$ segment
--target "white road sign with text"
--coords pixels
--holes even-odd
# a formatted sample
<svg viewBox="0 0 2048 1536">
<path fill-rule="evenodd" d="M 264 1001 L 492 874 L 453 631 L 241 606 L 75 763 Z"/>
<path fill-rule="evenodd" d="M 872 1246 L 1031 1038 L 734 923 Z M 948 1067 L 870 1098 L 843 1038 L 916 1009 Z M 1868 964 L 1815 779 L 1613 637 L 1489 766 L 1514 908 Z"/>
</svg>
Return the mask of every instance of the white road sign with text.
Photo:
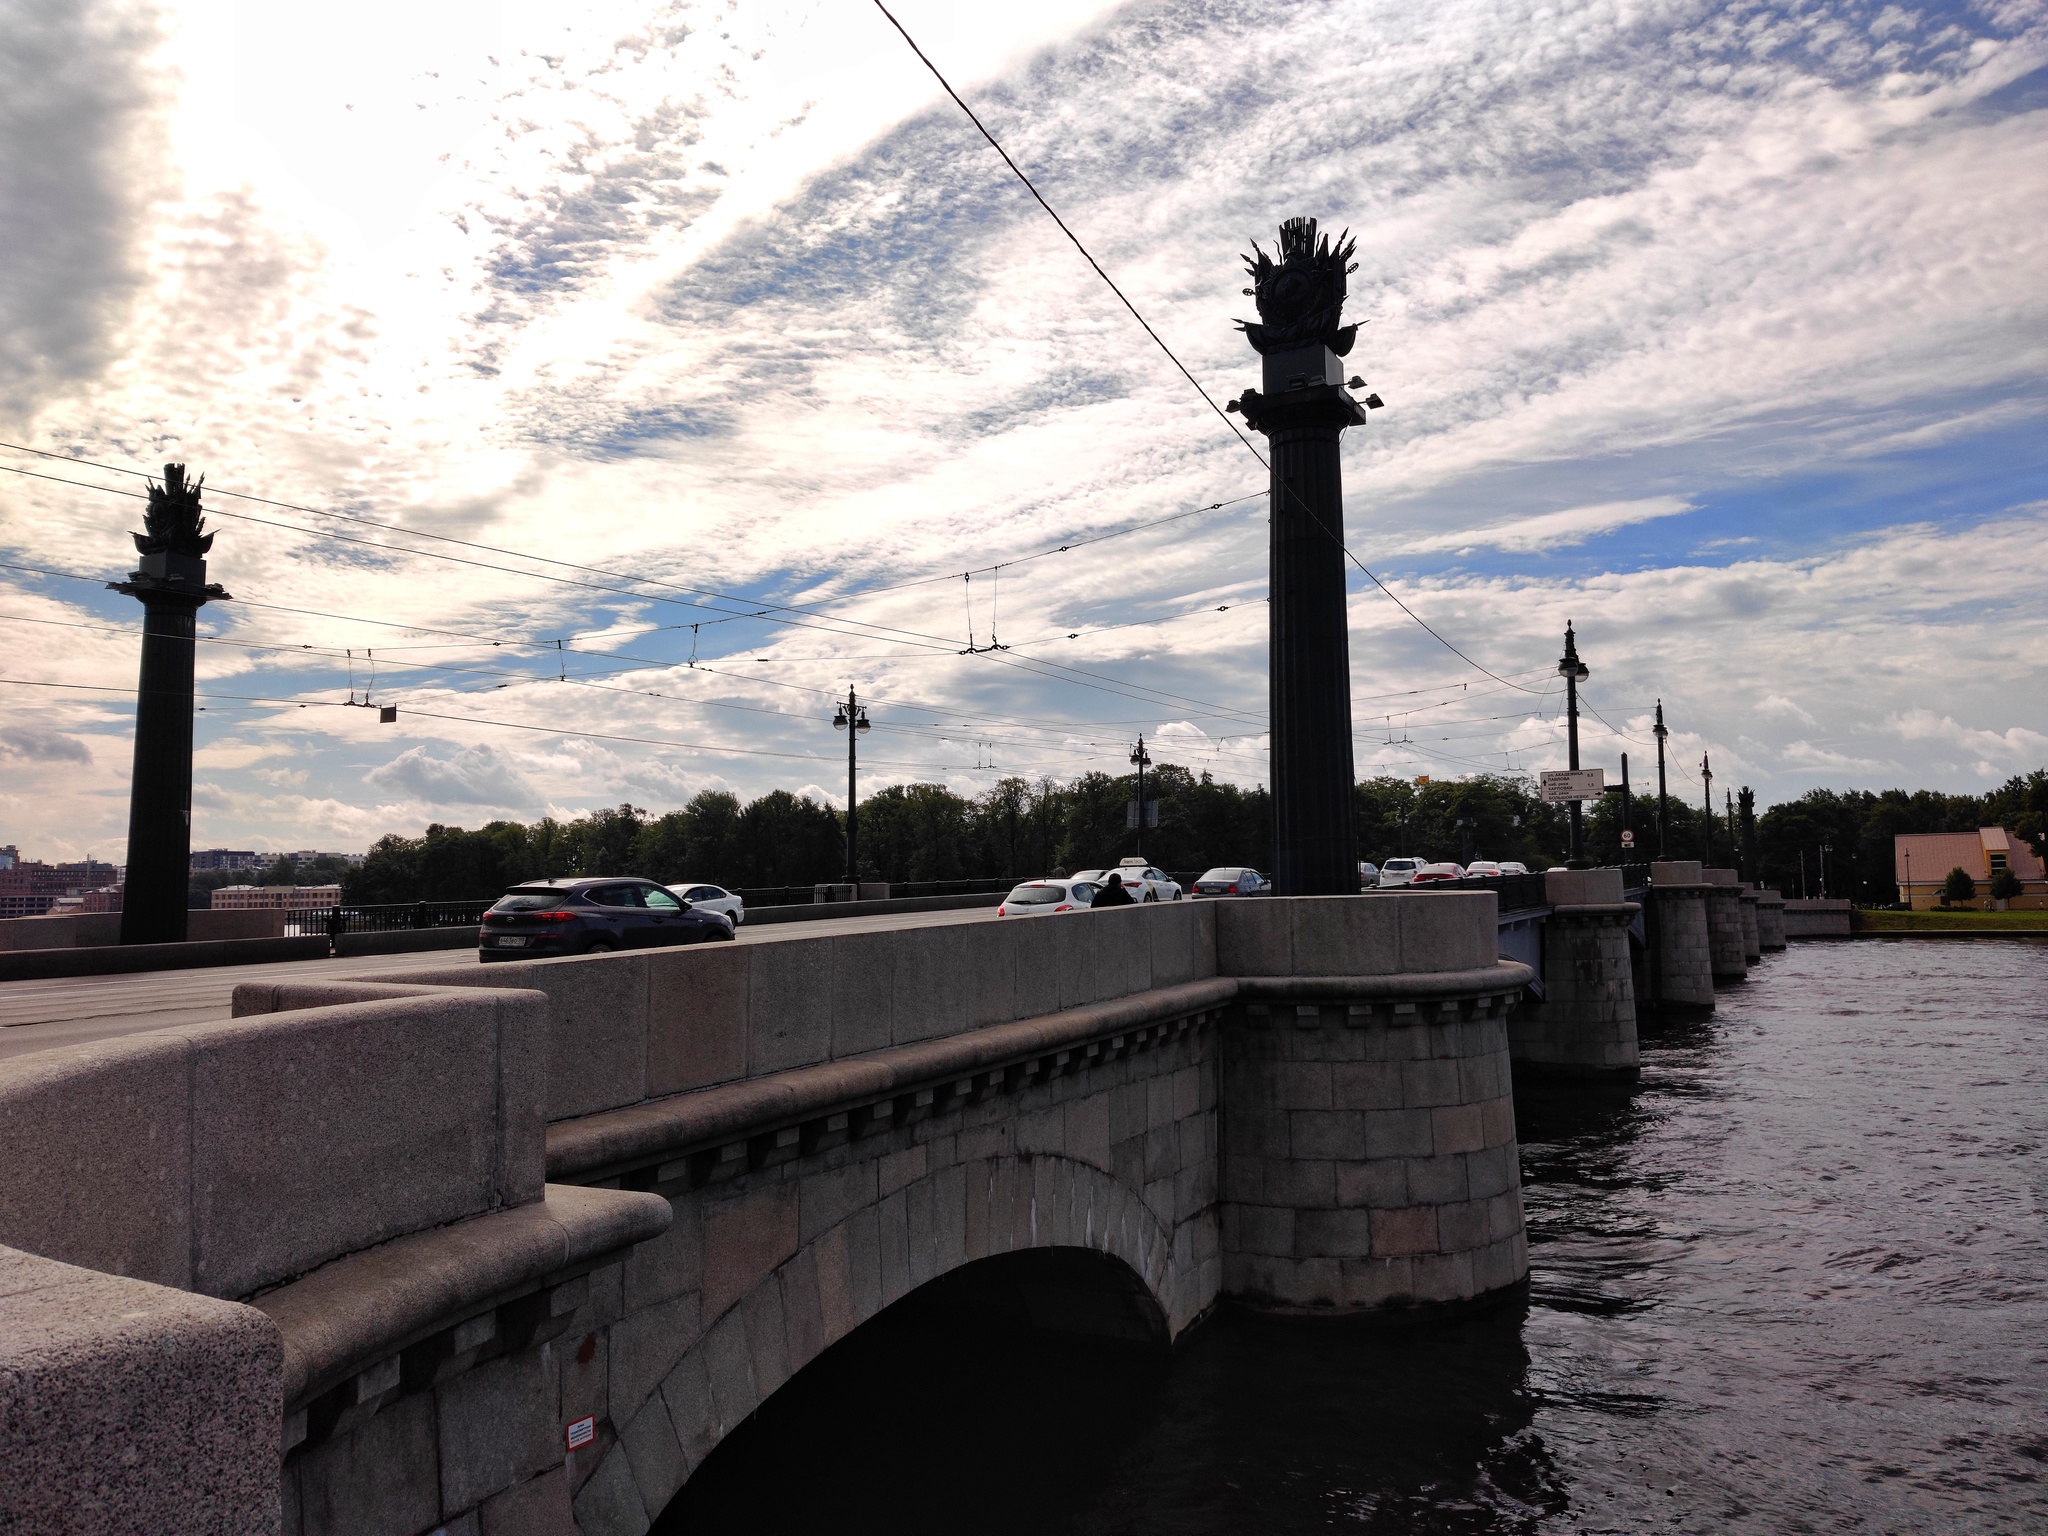
<svg viewBox="0 0 2048 1536">
<path fill-rule="evenodd" d="M 1604 769 L 1592 769 L 1545 771 L 1539 774 L 1540 796 L 1544 802 L 1567 802 L 1599 799 L 1604 791 Z"/>
</svg>

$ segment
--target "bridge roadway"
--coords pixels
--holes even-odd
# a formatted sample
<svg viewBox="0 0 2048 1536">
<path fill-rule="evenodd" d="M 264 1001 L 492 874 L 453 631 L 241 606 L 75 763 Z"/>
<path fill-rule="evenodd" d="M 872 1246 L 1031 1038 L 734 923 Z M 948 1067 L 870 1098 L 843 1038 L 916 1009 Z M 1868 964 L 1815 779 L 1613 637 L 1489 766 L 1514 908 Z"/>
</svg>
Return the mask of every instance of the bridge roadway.
<svg viewBox="0 0 2048 1536">
<path fill-rule="evenodd" d="M 371 978 L 379 974 L 475 963 L 470 951 L 451 950 L 0 983 L 0 1060 L 62 1046 L 229 1018 L 234 987 L 243 982 L 320 980 L 341 977 Z M 774 942 L 829 935 L 993 921 L 994 909 L 977 909 L 825 919 L 741 928 L 737 938 L 744 943 Z"/>
</svg>

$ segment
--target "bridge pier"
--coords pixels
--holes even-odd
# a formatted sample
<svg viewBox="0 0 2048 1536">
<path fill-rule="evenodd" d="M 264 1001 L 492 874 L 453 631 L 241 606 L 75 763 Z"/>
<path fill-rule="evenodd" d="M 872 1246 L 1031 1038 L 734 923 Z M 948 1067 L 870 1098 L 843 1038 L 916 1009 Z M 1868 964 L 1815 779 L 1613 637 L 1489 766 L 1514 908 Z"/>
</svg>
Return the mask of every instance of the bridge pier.
<svg viewBox="0 0 2048 1536">
<path fill-rule="evenodd" d="M 1507 1026 L 1514 1066 L 1549 1074 L 1632 1078 L 1639 1069 L 1637 1001 L 1629 928 L 1642 907 L 1623 899 L 1621 871 L 1611 869 L 1550 872 L 1545 888 L 1553 907 L 1544 924 L 1544 993 L 1541 1000 L 1524 1000 Z"/>
<path fill-rule="evenodd" d="M 1662 861 L 1651 865 L 1651 883 L 1646 892 L 1645 947 L 1649 985 L 1642 995 L 1644 1013 L 1666 1016 L 1712 1011 L 1715 1006 L 1708 906 L 1710 888 L 1697 861 Z"/>
<path fill-rule="evenodd" d="M 1787 947 L 1785 917 L 1785 899 L 1778 890 L 1767 888 L 1758 892 L 1757 915 L 1760 951 L 1767 952 L 1784 951 Z"/>
<path fill-rule="evenodd" d="M 1744 931 L 1740 884 L 1735 870 L 1707 868 L 1701 872 L 1707 885 L 1707 910 L 1710 963 L 1715 982 L 1743 981 L 1747 975 L 1747 945 Z"/>
<path fill-rule="evenodd" d="M 1761 934 L 1760 898 L 1755 888 L 1746 883 L 1740 888 L 1740 918 L 1742 926 L 1745 967 L 1757 964 L 1762 957 Z"/>
</svg>

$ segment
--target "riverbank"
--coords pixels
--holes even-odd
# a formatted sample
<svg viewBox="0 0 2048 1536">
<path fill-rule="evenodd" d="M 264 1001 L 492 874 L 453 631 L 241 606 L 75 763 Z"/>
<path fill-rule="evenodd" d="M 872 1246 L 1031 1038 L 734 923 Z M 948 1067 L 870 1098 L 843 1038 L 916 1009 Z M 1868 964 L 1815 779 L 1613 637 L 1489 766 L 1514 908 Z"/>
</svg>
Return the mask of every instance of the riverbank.
<svg viewBox="0 0 2048 1536">
<path fill-rule="evenodd" d="M 1923 935 L 2009 937 L 2048 937 L 2048 911 L 2024 910 L 2002 912 L 1921 910 L 1915 911 L 1858 910 L 1854 915 L 1855 931 L 1858 936 L 1902 936 Z"/>
</svg>

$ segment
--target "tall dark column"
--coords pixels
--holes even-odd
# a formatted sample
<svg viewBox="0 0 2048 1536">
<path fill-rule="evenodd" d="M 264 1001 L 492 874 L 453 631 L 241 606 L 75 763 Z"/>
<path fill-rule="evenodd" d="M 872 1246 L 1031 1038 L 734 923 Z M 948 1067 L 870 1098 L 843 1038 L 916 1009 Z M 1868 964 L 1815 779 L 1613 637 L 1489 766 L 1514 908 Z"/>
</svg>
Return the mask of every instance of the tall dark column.
<svg viewBox="0 0 2048 1536">
<path fill-rule="evenodd" d="M 1339 441 L 1343 429 L 1363 423 L 1376 395 L 1361 403 L 1349 393 L 1340 361 L 1355 340 L 1356 326 L 1339 326 L 1355 242 L 1318 235 L 1314 219 L 1290 219 L 1281 226 L 1278 262 L 1256 246 L 1247 264 L 1262 322 L 1238 322 L 1263 360 L 1263 390 L 1248 390 L 1230 405 L 1270 442 L 1269 690 L 1275 882 L 1282 895 L 1354 894 L 1359 890 L 1345 575 L 1344 524 Z"/>
<path fill-rule="evenodd" d="M 196 612 L 205 602 L 227 599 L 223 587 L 207 584 L 205 559 L 214 536 L 204 532 L 200 496 L 203 479 L 187 483 L 183 465 L 167 464 L 163 486 L 150 483 L 145 533 L 132 535 L 141 559 L 128 581 L 108 586 L 137 598 L 144 606 L 144 632 L 139 679 L 121 936 L 123 944 L 182 942 L 186 937 L 190 854 Z"/>
</svg>

